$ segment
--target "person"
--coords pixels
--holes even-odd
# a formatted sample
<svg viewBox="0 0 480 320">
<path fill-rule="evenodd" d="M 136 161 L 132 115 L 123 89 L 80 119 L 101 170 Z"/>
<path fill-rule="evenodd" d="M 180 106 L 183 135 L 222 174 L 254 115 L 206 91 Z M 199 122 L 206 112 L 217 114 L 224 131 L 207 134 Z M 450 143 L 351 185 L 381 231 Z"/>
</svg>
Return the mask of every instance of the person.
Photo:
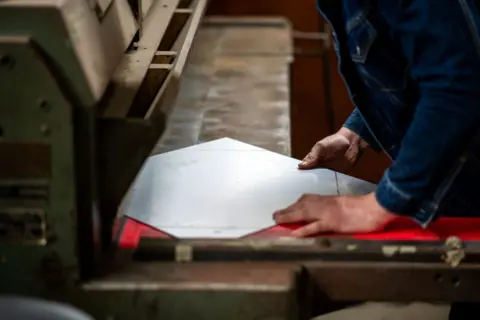
<svg viewBox="0 0 480 320">
<path fill-rule="evenodd" d="M 477 182 L 480 177 L 480 135 L 477 129 L 480 124 L 480 27 L 479 0 L 317 0 L 318 9 L 332 27 L 335 47 L 339 62 L 339 70 L 345 81 L 352 101 L 356 107 L 342 128 L 336 133 L 319 141 L 300 164 L 299 169 L 307 169 L 339 162 L 354 165 L 366 147 L 387 153 L 392 162 L 381 179 L 374 193 L 363 196 L 337 196 L 305 195 L 292 205 L 275 213 L 274 218 L 277 223 L 308 222 L 305 226 L 295 231 L 294 236 L 303 237 L 325 232 L 349 233 L 379 231 L 397 216 L 408 216 L 425 228 L 439 216 L 480 216 L 480 198 L 477 191 Z"/>
</svg>

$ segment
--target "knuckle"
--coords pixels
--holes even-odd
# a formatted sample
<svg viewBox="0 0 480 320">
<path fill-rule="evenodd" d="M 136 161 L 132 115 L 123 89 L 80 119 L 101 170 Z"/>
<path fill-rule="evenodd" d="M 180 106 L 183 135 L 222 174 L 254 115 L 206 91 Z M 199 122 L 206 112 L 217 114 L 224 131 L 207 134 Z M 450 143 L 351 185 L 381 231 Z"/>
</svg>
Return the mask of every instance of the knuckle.
<svg viewBox="0 0 480 320">
<path fill-rule="evenodd" d="M 308 154 L 307 154 L 306 158 L 307 160 L 311 160 L 315 157 L 313 153 L 311 152 Z"/>
<path fill-rule="evenodd" d="M 309 198 L 309 194 L 302 194 L 299 199 L 300 204 L 301 203 Z"/>
<path fill-rule="evenodd" d="M 318 150 L 324 147 L 325 143 L 324 144 L 324 140 L 319 140 L 321 141 L 316 142 L 314 146 L 314 150 Z"/>
</svg>

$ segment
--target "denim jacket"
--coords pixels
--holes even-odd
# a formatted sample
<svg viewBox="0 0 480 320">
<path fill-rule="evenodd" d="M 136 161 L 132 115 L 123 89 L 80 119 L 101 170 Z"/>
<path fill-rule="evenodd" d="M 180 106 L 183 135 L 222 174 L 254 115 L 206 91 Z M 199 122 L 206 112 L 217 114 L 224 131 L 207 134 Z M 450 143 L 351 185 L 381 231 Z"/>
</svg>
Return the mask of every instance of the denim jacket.
<svg viewBox="0 0 480 320">
<path fill-rule="evenodd" d="M 480 138 L 476 129 L 480 127 L 480 16 L 476 0 L 317 0 L 319 10 L 332 27 L 336 52 L 339 59 L 339 70 L 345 81 L 352 101 L 356 108 L 344 125 L 361 136 L 375 149 L 384 151 L 392 160 L 392 165 L 385 173 L 377 188 L 376 196 L 379 203 L 393 213 L 410 216 L 425 226 L 439 215 L 467 216 L 480 215 L 480 189 L 476 184 L 480 176 Z"/>
</svg>

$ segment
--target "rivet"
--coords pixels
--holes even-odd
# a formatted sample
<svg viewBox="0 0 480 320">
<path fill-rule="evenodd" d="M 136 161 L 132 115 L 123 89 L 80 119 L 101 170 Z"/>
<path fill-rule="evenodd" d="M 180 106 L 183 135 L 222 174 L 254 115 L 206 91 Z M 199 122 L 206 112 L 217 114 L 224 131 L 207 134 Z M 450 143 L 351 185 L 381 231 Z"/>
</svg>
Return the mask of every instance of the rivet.
<svg viewBox="0 0 480 320">
<path fill-rule="evenodd" d="M 318 244 L 322 247 L 327 248 L 331 247 L 332 244 L 330 240 L 326 238 L 321 238 L 320 240 L 319 238 Z"/>
<path fill-rule="evenodd" d="M 460 279 L 458 277 L 454 277 L 452 280 L 452 285 L 455 287 L 459 287 L 460 285 Z"/>
<path fill-rule="evenodd" d="M 51 110 L 51 106 L 47 101 L 43 99 L 39 99 L 39 101 L 38 101 L 40 109 L 45 112 L 49 112 Z"/>
<path fill-rule="evenodd" d="M 9 55 L 2 55 L 4 56 L 0 56 L 0 68 L 11 69 L 14 67 L 15 63 L 15 61 L 13 57 Z"/>
<path fill-rule="evenodd" d="M 40 127 L 40 132 L 45 136 L 49 136 L 51 132 L 51 131 L 50 127 L 46 124 L 42 124 Z"/>
</svg>

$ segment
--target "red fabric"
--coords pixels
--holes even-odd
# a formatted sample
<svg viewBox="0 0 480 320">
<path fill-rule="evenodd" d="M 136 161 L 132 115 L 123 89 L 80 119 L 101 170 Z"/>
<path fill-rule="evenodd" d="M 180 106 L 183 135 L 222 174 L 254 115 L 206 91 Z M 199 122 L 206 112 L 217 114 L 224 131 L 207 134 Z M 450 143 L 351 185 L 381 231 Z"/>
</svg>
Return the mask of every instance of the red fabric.
<svg viewBox="0 0 480 320">
<path fill-rule="evenodd" d="M 393 222 L 384 230 L 380 232 L 368 234 L 340 235 L 334 235 L 341 237 L 351 237 L 362 240 L 442 240 L 450 236 L 454 235 L 464 240 L 480 240 L 480 218 L 464 218 L 442 218 L 435 222 L 427 229 L 423 229 L 410 219 L 406 218 L 399 218 Z M 130 219 L 126 219 L 119 238 L 119 246 L 123 248 L 135 248 L 142 237 L 150 237 L 169 238 L 169 236 L 153 228 Z M 267 237 L 288 236 L 291 231 L 302 226 L 300 225 L 286 225 L 284 226 L 275 226 L 271 228 L 262 230 L 248 237 Z"/>
</svg>

